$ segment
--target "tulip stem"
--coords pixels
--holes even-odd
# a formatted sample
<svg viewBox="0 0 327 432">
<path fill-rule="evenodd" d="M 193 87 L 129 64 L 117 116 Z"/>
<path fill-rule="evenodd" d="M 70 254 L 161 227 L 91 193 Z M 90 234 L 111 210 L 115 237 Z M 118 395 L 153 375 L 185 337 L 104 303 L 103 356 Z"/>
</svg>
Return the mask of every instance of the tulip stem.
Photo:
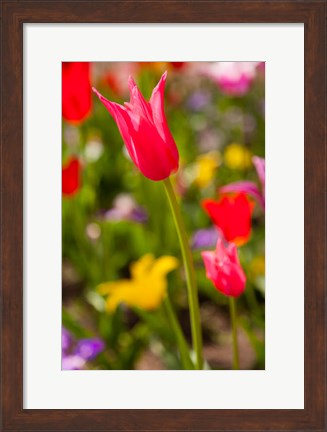
<svg viewBox="0 0 327 432">
<path fill-rule="evenodd" d="M 192 255 L 185 229 L 184 222 L 180 210 L 171 182 L 169 178 L 163 180 L 163 181 L 174 219 L 175 224 L 179 239 L 184 263 L 188 293 L 188 297 L 190 314 L 191 329 L 192 335 L 193 347 L 196 357 L 196 369 L 203 369 L 202 338 L 200 319 L 200 315 L 198 298 L 198 294 L 196 282 Z"/>
<path fill-rule="evenodd" d="M 181 361 L 184 369 L 189 370 L 194 370 L 194 366 L 190 356 L 189 348 L 184 336 L 184 335 L 177 318 L 169 297 L 168 292 L 164 301 L 164 306 L 167 314 L 171 323 L 173 330 L 175 334 L 179 349 L 180 353 Z"/>
<path fill-rule="evenodd" d="M 233 346 L 233 369 L 238 371 L 239 367 L 239 353 L 238 348 L 237 331 L 237 327 L 236 306 L 236 301 L 234 297 L 229 297 L 229 301 L 230 311 L 232 330 Z"/>
</svg>

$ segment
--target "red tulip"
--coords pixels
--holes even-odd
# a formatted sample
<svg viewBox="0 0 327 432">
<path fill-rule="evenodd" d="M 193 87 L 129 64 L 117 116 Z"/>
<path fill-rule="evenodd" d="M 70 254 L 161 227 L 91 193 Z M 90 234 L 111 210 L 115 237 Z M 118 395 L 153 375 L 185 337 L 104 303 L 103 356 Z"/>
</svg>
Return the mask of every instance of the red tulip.
<svg viewBox="0 0 327 432">
<path fill-rule="evenodd" d="M 131 76 L 128 81 L 130 92 L 130 102 L 126 102 L 123 106 L 108 100 L 101 95 L 97 90 L 92 88 L 112 116 L 116 122 L 127 149 L 132 160 L 142 173 L 151 180 L 158 181 L 169 177 L 171 173 L 177 170 L 178 166 L 179 156 L 177 148 L 168 126 L 164 112 L 164 90 L 167 73 L 165 72 L 162 76 L 158 84 L 153 91 L 149 102 L 145 100 Z"/>
<path fill-rule="evenodd" d="M 85 120 L 91 111 L 92 103 L 90 77 L 90 64 L 87 62 L 62 62 L 62 115 L 65 120 L 72 123 L 77 124 Z"/>
<path fill-rule="evenodd" d="M 170 64 L 173 68 L 177 70 L 182 69 L 185 65 L 186 62 L 170 62 Z"/>
<path fill-rule="evenodd" d="M 211 200 L 203 200 L 202 205 L 214 223 L 221 231 L 227 241 L 234 242 L 236 245 L 241 246 L 249 240 L 251 232 L 251 218 L 254 205 L 243 192 L 232 196 L 223 196 L 219 201 Z"/>
<path fill-rule="evenodd" d="M 79 160 L 76 158 L 71 158 L 62 168 L 62 191 L 63 195 L 67 196 L 71 196 L 75 195 L 78 191 L 80 187 L 80 174 L 81 168 Z"/>
<path fill-rule="evenodd" d="M 203 251 L 201 254 L 205 265 L 207 278 L 211 280 L 218 291 L 227 296 L 237 297 L 245 291 L 246 277 L 239 261 L 236 246 L 230 243 L 225 248 L 222 239 L 218 239 L 215 251 Z"/>
</svg>

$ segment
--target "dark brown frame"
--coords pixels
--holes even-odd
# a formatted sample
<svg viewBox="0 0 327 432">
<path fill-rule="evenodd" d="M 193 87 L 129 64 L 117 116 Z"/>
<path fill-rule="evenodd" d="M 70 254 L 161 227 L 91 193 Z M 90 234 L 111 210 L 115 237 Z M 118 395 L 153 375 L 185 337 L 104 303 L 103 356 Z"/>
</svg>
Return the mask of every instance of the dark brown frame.
<svg viewBox="0 0 327 432">
<path fill-rule="evenodd" d="M 80 1 L 76 0 L 60 1 L 2 0 L 1 65 L 1 264 L 2 325 L 1 336 L 1 402 L 3 431 L 79 431 L 130 430 L 149 431 L 160 430 L 170 431 L 195 430 L 247 431 L 251 430 L 326 431 L 326 342 L 325 311 L 326 305 L 325 280 L 326 258 L 326 131 L 325 127 L 326 113 L 326 0 L 270 1 L 263 0 L 239 1 L 172 1 L 168 0 L 122 1 Z M 305 388 L 305 408 L 301 410 L 24 410 L 22 405 L 23 395 L 23 24 L 32 22 L 43 23 L 87 22 L 134 23 L 304 23 L 305 27 Z"/>
</svg>

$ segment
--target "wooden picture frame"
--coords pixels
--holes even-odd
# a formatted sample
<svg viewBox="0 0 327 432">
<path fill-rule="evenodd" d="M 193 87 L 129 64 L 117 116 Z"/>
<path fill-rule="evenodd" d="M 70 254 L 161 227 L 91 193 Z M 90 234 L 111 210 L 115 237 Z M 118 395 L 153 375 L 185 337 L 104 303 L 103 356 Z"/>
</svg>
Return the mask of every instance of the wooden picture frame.
<svg viewBox="0 0 327 432">
<path fill-rule="evenodd" d="M 327 427 L 325 412 L 326 404 L 326 240 L 326 27 L 326 4 L 324 0 L 274 1 L 172 1 L 168 0 L 128 1 L 56 1 L 4 0 L 0 3 L 2 8 L 1 59 L 1 274 L 1 389 L 2 431 L 66 431 L 143 430 L 180 431 L 184 430 L 229 431 L 271 430 L 282 431 L 325 431 Z M 23 23 L 92 23 L 304 23 L 305 31 L 305 216 L 305 406 L 303 410 L 162 410 L 156 409 L 132 410 L 33 410 L 23 409 L 23 126 Z"/>
</svg>

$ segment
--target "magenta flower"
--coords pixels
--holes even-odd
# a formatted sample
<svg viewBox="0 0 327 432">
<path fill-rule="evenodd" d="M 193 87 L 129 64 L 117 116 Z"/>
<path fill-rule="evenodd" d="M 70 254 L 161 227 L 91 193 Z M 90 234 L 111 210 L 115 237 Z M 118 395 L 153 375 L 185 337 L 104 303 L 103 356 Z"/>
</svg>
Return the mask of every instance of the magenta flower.
<svg viewBox="0 0 327 432">
<path fill-rule="evenodd" d="M 220 193 L 243 193 L 247 194 L 256 199 L 263 209 L 265 209 L 265 159 L 254 156 L 252 160 L 257 172 L 261 185 L 260 189 L 255 182 L 249 181 L 241 181 L 232 183 L 222 187 L 219 190 Z"/>
<path fill-rule="evenodd" d="M 265 195 L 265 159 L 255 156 L 252 159 L 253 163 L 255 166 L 259 179 L 261 183 L 261 187 L 263 196 Z"/>
<path fill-rule="evenodd" d="M 258 65 L 258 62 L 217 62 L 209 65 L 204 72 L 207 75 L 212 78 L 223 92 L 231 96 L 243 96 L 248 92 L 253 81 L 256 75 L 256 69 Z"/>
<path fill-rule="evenodd" d="M 159 82 L 153 91 L 149 102 L 145 100 L 143 96 L 137 87 L 132 77 L 129 77 L 128 83 L 130 91 L 130 102 L 125 102 L 124 106 L 110 101 L 103 97 L 94 87 L 93 90 L 115 120 L 130 156 L 133 162 L 146 177 L 152 180 L 157 181 L 165 179 L 178 169 L 179 156 L 177 148 L 168 126 L 165 116 L 164 109 L 164 89 L 167 75 L 166 71 L 162 76 Z"/>
<path fill-rule="evenodd" d="M 229 243 L 225 247 L 222 239 L 218 239 L 215 251 L 203 251 L 201 254 L 205 265 L 207 278 L 211 280 L 218 291 L 219 290 L 224 295 L 232 297 L 237 297 L 242 294 L 245 289 L 246 277 L 238 259 L 237 250 L 235 244 Z"/>
</svg>

